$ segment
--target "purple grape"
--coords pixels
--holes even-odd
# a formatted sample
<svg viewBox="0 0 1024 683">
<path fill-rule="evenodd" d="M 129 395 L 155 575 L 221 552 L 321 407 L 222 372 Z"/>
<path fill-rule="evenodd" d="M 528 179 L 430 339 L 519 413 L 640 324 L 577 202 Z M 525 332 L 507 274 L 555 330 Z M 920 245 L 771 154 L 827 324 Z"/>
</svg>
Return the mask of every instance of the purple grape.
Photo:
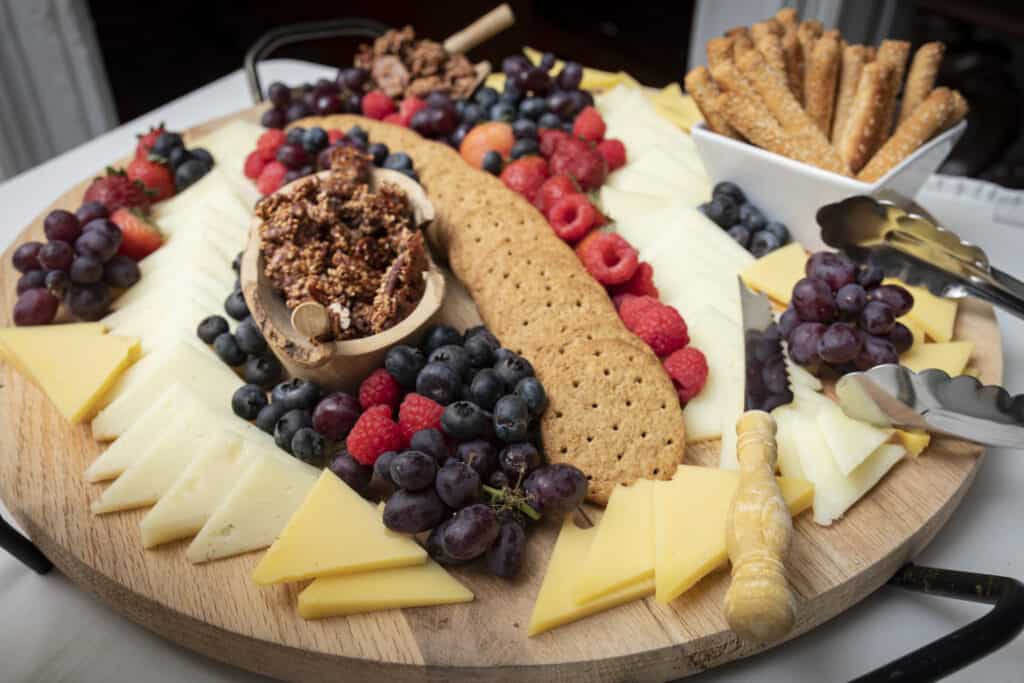
<svg viewBox="0 0 1024 683">
<path fill-rule="evenodd" d="M 46 270 L 52 270 L 67 271 L 70 267 L 75 257 L 75 252 L 69 243 L 57 240 L 48 242 L 39 250 L 38 257 L 39 264 Z"/>
<path fill-rule="evenodd" d="M 83 233 L 94 231 L 100 232 L 114 240 L 119 240 L 122 235 L 120 228 L 112 221 L 105 219 L 95 219 L 88 222 L 83 225 Z"/>
<path fill-rule="evenodd" d="M 309 155 L 301 144 L 285 143 L 278 150 L 276 154 L 276 159 L 288 169 L 296 170 L 309 163 Z"/>
<path fill-rule="evenodd" d="M 581 65 L 577 62 L 567 61 L 563 66 L 556 78 L 557 85 L 561 90 L 570 91 L 577 89 L 582 81 L 583 69 Z"/>
<path fill-rule="evenodd" d="M 587 92 L 580 90 L 573 90 L 568 92 L 569 101 L 570 103 L 569 118 L 566 118 L 567 121 L 581 111 L 590 104 L 592 104 L 592 100 Z"/>
<path fill-rule="evenodd" d="M 512 482 L 521 482 L 528 474 L 539 466 L 541 462 L 541 457 L 539 452 L 533 444 L 526 442 L 512 443 L 502 449 L 498 457 L 499 466 Z"/>
<path fill-rule="evenodd" d="M 849 316 L 854 316 L 859 314 L 863 310 L 867 300 L 867 293 L 861 284 L 851 283 L 841 287 L 837 292 L 835 297 L 837 307 L 840 313 Z"/>
<path fill-rule="evenodd" d="M 113 238 L 105 232 L 98 230 L 87 230 L 75 241 L 75 250 L 82 256 L 93 256 L 101 262 L 106 262 L 115 255 L 120 246 L 120 235 L 118 234 L 117 239 Z"/>
<path fill-rule="evenodd" d="M 437 467 L 433 457 L 425 453 L 413 450 L 406 450 L 392 458 L 389 468 L 390 480 L 401 489 L 408 491 L 419 491 L 432 487 L 437 471 Z"/>
<path fill-rule="evenodd" d="M 856 266 L 843 255 L 832 252 L 817 252 L 810 257 L 806 263 L 805 270 L 807 277 L 820 279 L 826 282 L 833 292 L 838 291 L 842 286 L 855 281 L 856 275 Z"/>
<path fill-rule="evenodd" d="M 811 277 L 806 277 L 797 282 L 792 292 L 792 305 L 802 321 L 807 322 L 830 322 L 836 318 L 838 311 L 832 288 L 824 280 Z"/>
<path fill-rule="evenodd" d="M 357 91 L 361 90 L 368 80 L 370 75 L 368 71 L 364 69 L 353 67 L 340 70 L 336 79 L 337 83 L 348 90 Z"/>
<path fill-rule="evenodd" d="M 67 297 L 68 304 L 73 314 L 82 320 L 91 321 L 97 320 L 103 317 L 109 309 L 112 298 L 109 289 L 105 284 L 98 283 L 90 285 L 73 285 Z"/>
<path fill-rule="evenodd" d="M 314 429 L 328 439 L 335 441 L 340 441 L 346 437 L 358 419 L 362 409 L 357 399 L 350 394 L 343 392 L 336 392 L 326 396 L 317 403 L 312 416 L 312 424 Z"/>
<path fill-rule="evenodd" d="M 303 92 L 299 100 L 307 111 L 311 114 L 315 112 L 316 108 L 316 102 L 318 95 L 316 91 L 311 89 L 311 90 Z"/>
<path fill-rule="evenodd" d="M 559 118 L 563 119 L 570 114 L 573 106 L 572 100 L 567 92 L 559 91 L 548 96 L 547 101 L 547 106 L 550 112 L 556 114 Z"/>
<path fill-rule="evenodd" d="M 312 109 L 306 105 L 303 101 L 299 100 L 300 101 L 293 101 L 287 108 L 285 114 L 286 121 L 290 123 L 308 116 L 312 114 Z"/>
<path fill-rule="evenodd" d="M 433 119 L 429 109 L 424 108 L 414 113 L 410 120 L 410 127 L 419 134 L 424 137 L 432 137 L 436 134 L 433 125 Z"/>
<path fill-rule="evenodd" d="M 39 269 L 34 269 L 23 273 L 19 278 L 16 284 L 16 294 L 20 295 L 26 291 L 39 288 L 45 288 L 46 275 L 46 271 Z"/>
<path fill-rule="evenodd" d="M 885 302 L 878 300 L 872 300 L 867 303 L 862 311 L 858 321 L 861 328 L 866 332 L 872 335 L 881 336 L 888 335 L 892 328 L 895 322 L 895 318 L 892 308 Z"/>
<path fill-rule="evenodd" d="M 342 98 L 342 113 L 352 113 L 357 114 L 361 113 L 361 96 L 356 93 L 349 93 Z"/>
<path fill-rule="evenodd" d="M 437 494 L 446 505 L 454 509 L 459 509 L 479 501 L 481 494 L 481 478 L 477 471 L 465 462 L 450 460 L 437 472 L 436 479 L 434 483 Z"/>
<path fill-rule="evenodd" d="M 465 564 L 465 561 L 461 561 L 451 557 L 446 553 L 441 542 L 441 538 L 451 521 L 449 518 L 434 528 L 429 535 L 425 543 L 425 547 L 430 557 L 440 564 L 450 566 L 456 566 Z"/>
<path fill-rule="evenodd" d="M 287 123 L 287 117 L 284 109 L 274 107 L 266 110 L 261 116 L 260 124 L 264 127 L 270 129 L 283 129 Z"/>
<path fill-rule="evenodd" d="M 48 240 L 53 241 L 60 241 L 68 243 L 73 243 L 82 232 L 82 226 L 76 215 L 64 210 L 59 209 L 50 212 L 46 217 L 44 221 L 44 232 Z"/>
<path fill-rule="evenodd" d="M 797 326 L 788 337 L 788 346 L 790 355 L 795 362 L 804 366 L 816 364 L 820 359 L 818 353 L 819 343 L 827 328 L 825 324 L 814 322 L 804 322 Z"/>
<path fill-rule="evenodd" d="M 373 475 L 373 467 L 362 464 L 355 460 L 347 450 L 343 450 L 331 460 L 328 468 L 351 488 L 362 496 L 366 493 Z"/>
<path fill-rule="evenodd" d="M 58 270 L 54 270 L 46 273 L 45 280 L 45 288 L 60 300 L 64 299 L 71 286 L 70 278 L 67 272 Z"/>
<path fill-rule="evenodd" d="M 461 443 L 456 448 L 454 456 L 456 460 L 466 463 L 476 470 L 482 480 L 488 478 L 498 467 L 498 460 L 496 448 L 487 440 L 474 440 Z"/>
<path fill-rule="evenodd" d="M 44 325 L 52 322 L 56 315 L 60 302 L 51 292 L 44 288 L 34 288 L 25 291 L 18 296 L 13 312 L 13 322 L 18 326 Z"/>
<path fill-rule="evenodd" d="M 523 485 L 523 489 L 531 506 L 546 517 L 552 519 L 558 519 L 570 513 L 581 504 L 587 493 L 588 488 L 587 479 L 577 467 L 562 463 L 558 463 L 536 468 L 526 479 Z"/>
<path fill-rule="evenodd" d="M 540 95 L 546 95 L 551 88 L 552 84 L 552 79 L 547 71 L 539 67 L 533 67 L 518 76 L 518 81 L 525 91 Z"/>
<path fill-rule="evenodd" d="M 414 492 L 398 489 L 388 499 L 384 509 L 383 518 L 385 526 L 393 531 L 404 533 L 419 533 L 437 526 L 445 517 L 447 510 L 444 504 L 433 489 L 428 489 Z"/>
<path fill-rule="evenodd" d="M 442 108 L 431 108 L 423 110 L 429 112 L 430 125 L 435 135 L 442 136 L 450 135 L 455 129 L 458 122 L 453 108 L 446 109 Z"/>
<path fill-rule="evenodd" d="M 495 512 L 486 504 L 474 504 L 459 510 L 447 525 L 440 538 L 441 546 L 447 555 L 458 560 L 471 560 L 484 554 L 496 539 L 501 530 Z"/>
<path fill-rule="evenodd" d="M 502 72 L 509 78 L 514 78 L 532 68 L 532 64 L 524 55 L 518 54 L 513 54 L 503 59 L 502 64 Z"/>
<path fill-rule="evenodd" d="M 81 255 L 74 260 L 70 269 L 70 276 L 71 280 L 74 284 L 83 285 L 93 284 L 98 282 L 103 278 L 104 272 L 104 264 L 97 257 L 89 255 Z"/>
<path fill-rule="evenodd" d="M 292 169 L 287 171 L 282 178 L 282 184 L 287 185 L 294 181 L 298 179 L 302 176 L 301 172 L 297 169 Z"/>
<path fill-rule="evenodd" d="M 857 282 L 867 290 L 873 289 L 881 284 L 884 278 L 884 272 L 879 268 L 871 265 L 861 268 L 857 276 Z"/>
<path fill-rule="evenodd" d="M 435 91 L 428 94 L 425 100 L 428 108 L 448 110 L 455 114 L 456 112 L 454 102 L 449 94 L 441 91 Z"/>
<path fill-rule="evenodd" d="M 889 333 L 888 338 L 897 353 L 901 354 L 910 349 L 913 344 L 913 334 L 907 326 L 902 323 L 896 322 L 892 327 Z"/>
<path fill-rule="evenodd" d="M 109 260 L 103 267 L 103 274 L 104 282 L 111 287 L 119 289 L 126 289 L 137 283 L 141 277 L 141 273 L 138 265 L 136 261 L 127 256 L 118 254 Z"/>
<path fill-rule="evenodd" d="M 839 365 L 853 361 L 860 350 L 861 340 L 852 324 L 839 322 L 831 325 L 820 338 L 818 345 L 818 354 L 825 362 L 835 365 Z"/>
<path fill-rule="evenodd" d="M 868 335 L 865 339 L 861 350 L 854 361 L 856 368 L 863 371 L 882 364 L 898 364 L 898 355 L 892 343 L 888 340 L 878 337 Z"/>
<path fill-rule="evenodd" d="M 83 228 L 90 222 L 97 219 L 109 217 L 109 212 L 105 205 L 96 201 L 90 201 L 82 204 L 75 213 L 76 217 Z"/>
<path fill-rule="evenodd" d="M 781 315 L 778 322 L 779 331 L 783 338 L 788 338 L 793 329 L 801 322 L 795 310 L 790 305 Z"/>
<path fill-rule="evenodd" d="M 868 297 L 870 301 L 880 301 L 886 303 L 891 308 L 892 312 L 895 317 L 901 317 L 905 315 L 912 309 L 914 301 L 913 296 L 905 289 L 897 285 L 882 285 L 869 292 Z"/>
<path fill-rule="evenodd" d="M 486 553 L 486 562 L 488 570 L 493 575 L 509 579 L 516 577 L 521 571 L 524 561 L 526 545 L 526 533 L 521 525 L 513 521 L 505 521 L 500 526 L 498 536 Z"/>
<path fill-rule="evenodd" d="M 542 54 L 541 58 L 538 63 L 538 68 L 542 69 L 543 71 L 548 72 L 554 67 L 557 61 L 557 58 L 555 54 L 549 51 Z"/>
<path fill-rule="evenodd" d="M 12 256 L 12 262 L 16 270 L 23 273 L 34 270 L 38 270 L 42 267 L 38 260 L 38 256 L 43 244 L 36 241 L 29 241 L 18 246 L 15 250 Z"/>
<path fill-rule="evenodd" d="M 342 101 L 337 93 L 330 92 L 322 94 L 316 99 L 315 106 L 316 113 L 322 116 L 338 113 L 342 110 Z"/>
<path fill-rule="evenodd" d="M 269 85 L 267 92 L 268 98 L 277 108 L 284 108 L 290 103 L 292 98 L 291 89 L 286 85 L 278 80 Z"/>
<path fill-rule="evenodd" d="M 341 86 L 334 81 L 325 78 L 321 78 L 314 84 L 313 91 L 318 97 L 325 94 L 338 94 L 341 90 Z"/>
</svg>

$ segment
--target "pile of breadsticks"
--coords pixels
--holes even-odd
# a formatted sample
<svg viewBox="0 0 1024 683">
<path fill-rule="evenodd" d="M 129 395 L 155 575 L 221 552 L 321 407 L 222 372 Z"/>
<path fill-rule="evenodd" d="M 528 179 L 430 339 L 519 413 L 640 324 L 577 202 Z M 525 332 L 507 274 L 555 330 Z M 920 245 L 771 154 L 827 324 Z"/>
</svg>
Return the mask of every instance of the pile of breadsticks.
<svg viewBox="0 0 1024 683">
<path fill-rule="evenodd" d="M 910 43 L 886 39 L 878 48 L 844 43 L 837 30 L 824 31 L 820 21 L 798 21 L 795 9 L 785 8 L 766 21 L 733 29 L 707 43 L 707 67 L 694 68 L 685 77 L 685 87 L 698 105 L 710 128 L 719 134 L 745 140 L 764 149 L 823 169 L 871 183 L 879 179 L 926 141 L 964 119 L 968 105 L 959 92 L 934 85 L 945 48 L 943 42 L 927 42 L 917 50 L 907 72 Z"/>
</svg>

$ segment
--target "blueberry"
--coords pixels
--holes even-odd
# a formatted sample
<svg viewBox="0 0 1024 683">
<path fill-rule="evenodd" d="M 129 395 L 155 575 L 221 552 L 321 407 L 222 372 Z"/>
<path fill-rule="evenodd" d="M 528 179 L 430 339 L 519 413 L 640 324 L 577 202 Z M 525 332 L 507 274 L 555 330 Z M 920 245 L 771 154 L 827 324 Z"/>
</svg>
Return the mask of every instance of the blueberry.
<svg viewBox="0 0 1024 683">
<path fill-rule="evenodd" d="M 493 337 L 493 335 L 488 328 L 484 325 L 478 325 L 467 329 L 464 334 L 464 339 L 467 340 L 479 334 L 483 333 L 487 333 Z"/>
<path fill-rule="evenodd" d="M 704 202 L 697 207 L 697 210 L 710 219 L 713 220 L 709 214 L 710 202 Z"/>
<path fill-rule="evenodd" d="M 758 208 L 749 203 L 744 203 L 739 206 L 739 222 L 746 226 L 753 234 L 765 227 L 766 219 Z"/>
<path fill-rule="evenodd" d="M 506 360 L 512 358 L 516 358 L 519 356 L 510 349 L 502 347 L 498 349 L 494 352 L 494 356 L 495 364 Z"/>
<path fill-rule="evenodd" d="M 441 426 L 446 434 L 459 441 L 466 441 L 485 437 L 489 435 L 492 420 L 491 415 L 470 401 L 457 401 L 447 406 L 441 418 Z"/>
<path fill-rule="evenodd" d="M 764 230 L 772 234 L 777 238 L 780 245 L 786 245 L 790 240 L 790 234 L 786 226 L 780 222 L 774 221 L 770 221 L 764 226 Z"/>
<path fill-rule="evenodd" d="M 413 169 L 413 162 L 411 158 L 408 154 L 401 152 L 396 152 L 388 155 L 383 164 L 383 168 L 394 170 Z"/>
<path fill-rule="evenodd" d="M 516 111 L 514 105 L 508 102 L 499 101 L 489 109 L 488 115 L 490 120 L 497 121 L 511 122 L 515 117 Z"/>
<path fill-rule="evenodd" d="M 330 461 L 328 466 L 330 470 L 355 491 L 365 497 L 368 488 L 372 479 L 373 467 L 361 464 L 343 447 Z"/>
<path fill-rule="evenodd" d="M 225 299 L 224 307 L 229 316 L 239 321 L 249 317 L 250 313 L 241 290 L 236 289 Z"/>
<path fill-rule="evenodd" d="M 205 148 L 200 147 L 189 150 L 189 154 L 191 158 L 198 160 L 207 166 L 208 169 L 214 165 L 214 159 L 211 153 Z"/>
<path fill-rule="evenodd" d="M 738 208 L 735 202 L 729 196 L 721 195 L 712 199 L 707 208 L 706 215 L 714 222 L 724 229 L 728 229 L 738 222 L 739 214 Z"/>
<path fill-rule="evenodd" d="M 205 344 L 212 344 L 218 336 L 229 331 L 229 326 L 227 321 L 224 317 L 217 315 L 212 315 L 202 320 L 197 327 L 197 335 Z"/>
<path fill-rule="evenodd" d="M 389 374 L 405 389 L 411 390 L 415 387 L 417 376 L 426 364 L 426 359 L 424 355 L 419 349 L 405 345 L 395 345 L 389 349 L 385 357 L 384 365 Z"/>
<path fill-rule="evenodd" d="M 456 459 L 469 465 L 478 472 L 481 479 L 486 480 L 498 465 L 497 452 L 494 446 L 488 440 L 473 440 L 459 444 L 456 448 L 455 455 Z"/>
<path fill-rule="evenodd" d="M 497 151 L 492 150 L 485 153 L 482 159 L 482 169 L 494 175 L 497 175 L 501 173 L 503 166 L 503 160 L 501 156 Z"/>
<path fill-rule="evenodd" d="M 527 406 L 531 418 L 537 418 L 543 413 L 547 405 L 547 399 L 546 392 L 541 382 L 535 377 L 525 377 L 517 383 L 513 393 L 523 399 Z"/>
<path fill-rule="evenodd" d="M 751 232 L 747 227 L 738 223 L 728 229 L 727 232 L 735 241 L 745 248 L 749 248 L 751 237 Z"/>
<path fill-rule="evenodd" d="M 267 434 L 273 435 L 278 421 L 287 410 L 284 405 L 280 404 L 271 403 L 262 408 L 255 419 L 255 425 Z"/>
<path fill-rule="evenodd" d="M 482 121 L 484 110 L 479 104 L 471 102 L 467 102 L 464 107 L 460 115 L 462 123 L 468 124 L 472 126 Z"/>
<path fill-rule="evenodd" d="M 453 344 L 447 344 L 437 348 L 428 356 L 428 363 L 443 363 L 449 365 L 460 379 L 464 378 L 467 375 L 470 368 L 470 360 L 468 354 L 465 349 L 461 346 Z"/>
<path fill-rule="evenodd" d="M 766 230 L 761 230 L 754 233 L 751 238 L 749 248 L 751 253 L 754 257 L 759 258 L 782 246 L 775 234 L 771 233 Z"/>
<path fill-rule="evenodd" d="M 168 158 L 168 165 L 171 167 L 172 171 L 176 171 L 179 166 L 186 161 L 193 158 L 189 151 L 182 147 L 177 147 L 172 149 Z"/>
<path fill-rule="evenodd" d="M 520 442 L 511 444 L 503 448 L 498 457 L 499 467 L 504 472 L 511 482 L 521 482 L 529 472 L 537 468 L 541 463 L 540 453 L 535 446 L 526 442 Z"/>
<path fill-rule="evenodd" d="M 426 453 L 434 458 L 438 467 L 442 466 L 449 457 L 449 450 L 443 434 L 439 429 L 432 428 L 417 431 L 412 436 L 409 442 L 409 448 Z"/>
<path fill-rule="evenodd" d="M 304 102 L 297 100 L 291 103 L 287 106 L 285 114 L 286 122 L 290 123 L 300 119 L 311 115 L 312 111 Z"/>
<path fill-rule="evenodd" d="M 310 464 L 318 465 L 322 464 L 325 448 L 325 442 L 324 437 L 310 427 L 302 427 L 295 432 L 291 441 L 291 453 L 297 458 Z"/>
<path fill-rule="evenodd" d="M 428 363 L 418 375 L 416 383 L 416 392 L 440 404 L 445 406 L 454 401 L 459 391 L 460 385 L 459 378 L 449 365 L 442 363 Z"/>
<path fill-rule="evenodd" d="M 300 145 L 303 143 L 305 136 L 305 128 L 296 126 L 290 129 L 286 132 L 286 143 Z"/>
<path fill-rule="evenodd" d="M 561 128 L 561 120 L 557 113 L 551 112 L 544 112 L 538 119 L 538 127 L 541 129 L 557 129 Z"/>
<path fill-rule="evenodd" d="M 254 420 L 258 415 L 262 409 L 268 405 L 267 399 L 264 391 L 261 387 L 254 384 L 245 384 L 235 391 L 232 397 L 232 410 L 239 417 L 245 420 Z"/>
<path fill-rule="evenodd" d="M 463 347 L 469 360 L 469 365 L 473 368 L 483 368 L 492 366 L 494 362 L 494 353 L 501 345 L 494 336 L 486 331 L 475 335 L 466 339 Z"/>
<path fill-rule="evenodd" d="M 369 136 L 366 130 L 357 125 L 350 128 L 345 134 L 346 137 L 351 140 L 361 140 L 363 143 L 368 145 L 369 140 Z"/>
<path fill-rule="evenodd" d="M 218 356 L 223 362 L 232 367 L 237 367 L 242 365 L 246 359 L 246 355 L 238 345 L 236 338 L 228 331 L 217 336 L 213 343 L 214 350 Z"/>
<path fill-rule="evenodd" d="M 453 327 L 446 325 L 433 325 L 425 332 L 421 346 L 424 353 L 428 356 L 436 349 L 447 345 L 461 345 L 463 340 L 461 334 Z"/>
<path fill-rule="evenodd" d="M 183 147 L 184 145 L 181 135 L 173 132 L 163 132 L 155 141 L 151 149 L 152 154 L 168 159 L 173 149 Z"/>
<path fill-rule="evenodd" d="M 504 84 L 502 92 L 498 100 L 516 104 L 523 98 L 523 88 L 512 78 L 507 78 Z"/>
<path fill-rule="evenodd" d="M 301 145 L 309 152 L 314 154 L 327 147 L 329 143 L 328 134 L 322 127 L 312 127 L 306 130 Z"/>
<path fill-rule="evenodd" d="M 526 402 L 518 396 L 511 394 L 499 399 L 494 408 L 493 419 L 495 435 L 501 440 L 507 442 L 514 442 L 523 441 L 527 436 L 529 428 L 529 412 Z"/>
<path fill-rule="evenodd" d="M 535 122 L 526 118 L 521 118 L 516 120 L 512 124 L 512 128 L 513 134 L 516 139 L 530 138 L 535 139 L 537 136 L 538 129 Z"/>
<path fill-rule="evenodd" d="M 510 155 L 511 159 L 518 159 L 526 156 L 539 154 L 539 145 L 536 138 L 523 138 L 516 141 L 511 148 Z"/>
<path fill-rule="evenodd" d="M 505 384 L 496 371 L 490 368 L 486 368 L 479 371 L 475 376 L 469 386 L 469 399 L 485 410 L 492 410 L 498 399 L 505 394 L 506 390 Z"/>
<path fill-rule="evenodd" d="M 467 105 L 471 104 L 470 100 L 463 99 L 459 99 L 454 101 L 454 109 L 457 116 L 461 119 L 464 115 Z"/>
<path fill-rule="evenodd" d="M 510 354 L 498 359 L 494 365 L 494 369 L 500 379 L 504 382 L 507 389 L 512 390 L 522 378 L 535 375 L 532 365 L 525 359 L 515 354 L 510 352 Z"/>
<path fill-rule="evenodd" d="M 388 146 L 382 143 L 373 143 L 368 147 L 367 152 L 373 156 L 373 162 L 375 166 L 382 167 L 390 152 Z"/>
<path fill-rule="evenodd" d="M 548 111 L 547 103 L 545 98 L 537 97 L 526 97 L 519 106 L 519 112 L 521 116 L 535 121 L 539 119 L 542 115 Z"/>
<path fill-rule="evenodd" d="M 279 381 L 283 373 L 283 367 L 276 357 L 268 354 L 250 356 L 243 367 L 243 376 L 245 381 L 269 389 Z"/>
<path fill-rule="evenodd" d="M 737 184 L 727 181 L 723 181 L 716 184 L 713 189 L 712 197 L 725 196 L 729 197 L 736 204 L 741 204 L 746 202 L 746 196 Z"/>
<path fill-rule="evenodd" d="M 251 316 L 239 323 L 236 329 L 235 334 L 238 345 L 246 354 L 260 354 L 267 350 L 267 344 L 260 330 Z"/>
<path fill-rule="evenodd" d="M 178 191 L 182 191 L 193 184 L 205 175 L 211 168 L 198 159 L 190 159 L 183 162 L 174 172 L 174 178 L 175 186 Z"/>
<path fill-rule="evenodd" d="M 312 411 L 323 395 L 319 386 L 312 382 L 296 377 L 276 385 L 273 389 L 271 394 L 272 402 L 282 404 L 289 410 L 299 409 Z"/>
<path fill-rule="evenodd" d="M 310 412 L 306 410 L 293 409 L 284 413 L 276 423 L 274 431 L 274 437 L 276 445 L 291 454 L 293 439 L 298 431 L 304 428 L 309 428 L 312 432 L 312 420 Z"/>
<path fill-rule="evenodd" d="M 498 101 L 499 95 L 497 91 L 493 88 L 486 86 L 477 90 L 473 97 L 473 101 L 484 110 L 488 109 Z"/>
<path fill-rule="evenodd" d="M 392 461 L 398 454 L 394 451 L 388 451 L 379 455 L 373 466 L 373 472 L 382 480 L 390 484 L 394 485 L 390 473 L 390 465 Z"/>
</svg>

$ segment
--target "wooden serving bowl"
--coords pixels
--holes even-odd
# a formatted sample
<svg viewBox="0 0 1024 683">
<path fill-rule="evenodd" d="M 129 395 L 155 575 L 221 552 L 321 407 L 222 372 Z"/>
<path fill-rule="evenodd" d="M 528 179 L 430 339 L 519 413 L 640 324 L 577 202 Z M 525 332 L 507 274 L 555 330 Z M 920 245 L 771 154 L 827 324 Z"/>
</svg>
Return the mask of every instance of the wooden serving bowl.
<svg viewBox="0 0 1024 683">
<path fill-rule="evenodd" d="M 261 220 L 254 216 L 248 242 L 241 261 L 240 280 L 243 294 L 251 314 L 271 349 L 290 375 L 310 380 L 329 390 L 355 390 L 363 378 L 382 365 L 387 349 L 396 344 L 417 342 L 423 330 L 439 313 L 445 294 L 445 276 L 427 252 L 428 267 L 425 273 L 426 287 L 420 302 L 407 317 L 391 328 L 380 333 L 359 339 L 331 342 L 319 342 L 314 338 L 328 329 L 327 310 L 316 302 L 305 303 L 290 312 L 282 296 L 264 274 L 264 260 L 260 235 Z M 409 199 L 417 227 L 422 229 L 434 219 L 434 209 L 421 185 L 398 171 L 373 168 L 370 189 L 385 181 L 400 187 Z M 304 178 L 280 188 L 279 193 L 291 193 Z M 324 177 L 330 172 L 325 170 L 317 176 Z"/>
</svg>

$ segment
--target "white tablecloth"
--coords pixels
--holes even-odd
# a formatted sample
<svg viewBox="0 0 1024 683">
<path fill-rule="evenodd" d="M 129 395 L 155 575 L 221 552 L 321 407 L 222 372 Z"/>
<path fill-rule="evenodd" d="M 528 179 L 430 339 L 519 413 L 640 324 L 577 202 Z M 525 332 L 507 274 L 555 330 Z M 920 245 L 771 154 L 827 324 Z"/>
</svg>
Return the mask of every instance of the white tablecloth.
<svg viewBox="0 0 1024 683">
<path fill-rule="evenodd" d="M 167 642 L 115 614 L 105 604 L 79 590 L 56 571 L 47 576 L 37 576 L 0 551 L 0 681 L 106 681 L 252 681 L 265 679 L 198 656 Z M 848 612 L 797 640 L 761 655 L 707 672 L 701 681 L 836 681 L 850 679 L 955 629 L 980 616 L 988 607 L 882 589 Z M 6 247 L 18 231 L 62 191 L 133 148 L 136 132 L 161 121 L 178 130 L 250 105 L 243 75 L 239 70 L 0 185 L 0 205 L 3 209 L 0 244 Z M 1024 453 L 993 449 L 985 461 L 965 502 L 917 561 L 927 565 L 1024 577 L 1024 545 L 1020 541 L 1021 492 L 1024 488 Z M 989 189 L 980 184 L 934 179 L 919 198 L 921 204 L 947 224 L 986 249 L 996 264 L 1024 278 L 1024 264 L 1018 259 L 1024 245 L 1024 227 L 997 226 Z M 992 656 L 962 671 L 954 680 L 1019 681 L 1023 679 L 1024 639 L 1019 639 Z M 1006 386 L 1024 393 L 1024 322 L 1000 316 L 1005 348 Z M 276 60 L 263 66 L 264 84 L 277 79 L 294 83 L 331 75 L 333 70 L 303 62 Z M 1019 204 L 1003 211 L 1024 219 Z"/>
</svg>

